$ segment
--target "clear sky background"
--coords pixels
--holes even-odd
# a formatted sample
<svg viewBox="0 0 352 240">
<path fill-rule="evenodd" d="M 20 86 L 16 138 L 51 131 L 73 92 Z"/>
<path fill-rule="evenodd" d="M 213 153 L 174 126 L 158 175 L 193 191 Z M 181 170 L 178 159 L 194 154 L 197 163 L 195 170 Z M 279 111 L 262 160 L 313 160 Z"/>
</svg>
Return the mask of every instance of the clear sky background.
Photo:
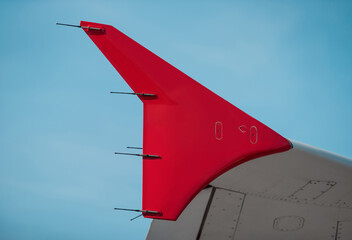
<svg viewBox="0 0 352 240">
<path fill-rule="evenodd" d="M 112 91 L 130 91 L 129 87 L 81 29 L 56 26 L 56 22 L 79 24 L 80 20 L 94 21 L 114 26 L 219 95 L 284 136 L 350 157 L 352 156 L 351 138 L 352 130 L 352 1 L 155 1 L 14 1 L 2 0 L 0 6 L 0 239 L 144 239 L 151 220 L 141 218 L 129 222 L 137 214 L 113 211 L 113 207 L 141 208 L 141 182 L 142 162 L 140 158 L 115 156 L 113 151 L 126 151 L 125 146 L 142 146 L 142 104 L 137 97 L 108 94 Z"/>
</svg>

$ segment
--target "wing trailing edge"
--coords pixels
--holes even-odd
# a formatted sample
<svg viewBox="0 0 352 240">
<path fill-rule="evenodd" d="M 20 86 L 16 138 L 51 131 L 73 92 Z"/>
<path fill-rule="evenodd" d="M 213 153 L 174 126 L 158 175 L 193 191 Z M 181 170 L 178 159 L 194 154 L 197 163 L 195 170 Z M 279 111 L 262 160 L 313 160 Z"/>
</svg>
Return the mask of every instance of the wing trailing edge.
<svg viewBox="0 0 352 240">
<path fill-rule="evenodd" d="M 142 215 L 150 218 L 176 220 L 191 200 L 214 179 L 235 166 L 254 158 L 288 150 L 291 146 L 289 141 L 203 86 L 113 27 L 108 25 L 82 21 L 82 28 L 124 79 L 135 93 L 147 93 L 138 95 L 144 105 L 143 148 L 143 154 L 161 156 L 158 159 L 143 157 L 143 190 L 142 209 L 147 211 Z"/>
</svg>

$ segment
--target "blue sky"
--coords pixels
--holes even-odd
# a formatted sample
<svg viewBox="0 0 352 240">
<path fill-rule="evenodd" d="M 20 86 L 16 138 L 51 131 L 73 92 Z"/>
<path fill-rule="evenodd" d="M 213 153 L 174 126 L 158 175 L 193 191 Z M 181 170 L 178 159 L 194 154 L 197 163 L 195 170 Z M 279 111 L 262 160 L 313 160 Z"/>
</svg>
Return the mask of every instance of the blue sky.
<svg viewBox="0 0 352 240">
<path fill-rule="evenodd" d="M 0 239 L 144 239 L 151 221 L 140 218 L 132 222 L 128 220 L 136 214 L 112 211 L 114 207 L 141 208 L 141 182 L 142 162 L 139 158 L 114 156 L 114 151 L 124 151 L 126 146 L 142 146 L 142 103 L 134 96 L 109 95 L 110 91 L 131 91 L 127 85 L 82 30 L 57 26 L 56 22 L 79 24 L 80 19 L 113 25 L 208 88 L 286 137 L 350 157 L 352 153 L 350 144 L 352 115 L 352 5 L 350 1 L 130 1 L 0 1 L 1 34 L 0 44 Z"/>
</svg>

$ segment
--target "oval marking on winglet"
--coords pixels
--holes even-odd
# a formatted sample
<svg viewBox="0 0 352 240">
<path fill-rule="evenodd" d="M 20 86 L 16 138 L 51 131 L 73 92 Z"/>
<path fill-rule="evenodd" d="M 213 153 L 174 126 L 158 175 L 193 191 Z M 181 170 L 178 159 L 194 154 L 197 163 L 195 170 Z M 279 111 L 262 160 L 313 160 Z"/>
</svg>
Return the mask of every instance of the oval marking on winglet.
<svg viewBox="0 0 352 240">
<path fill-rule="evenodd" d="M 256 144 L 258 140 L 258 135 L 256 126 L 251 126 L 250 129 L 250 141 L 252 144 Z"/>
<path fill-rule="evenodd" d="M 221 140 L 223 137 L 223 126 L 222 122 L 218 121 L 215 124 L 215 136 L 217 140 Z"/>
</svg>

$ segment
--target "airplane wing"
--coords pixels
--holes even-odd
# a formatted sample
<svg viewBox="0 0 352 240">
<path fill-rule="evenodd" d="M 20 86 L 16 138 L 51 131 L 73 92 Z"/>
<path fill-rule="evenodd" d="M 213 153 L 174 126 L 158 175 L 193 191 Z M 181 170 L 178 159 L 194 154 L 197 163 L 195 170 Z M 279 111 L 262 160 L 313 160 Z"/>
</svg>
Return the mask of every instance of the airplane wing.
<svg viewBox="0 0 352 240">
<path fill-rule="evenodd" d="M 352 178 L 351 160 L 286 139 L 195 81 L 110 25 L 82 21 L 80 25 L 87 34 L 143 102 L 144 110 L 143 145 L 143 191 L 142 208 L 144 217 L 154 218 L 147 239 L 316 239 L 344 239 L 343 236 L 351 236 Z"/>
<path fill-rule="evenodd" d="M 209 187 L 201 191 L 187 207 L 176 222 L 157 220 L 153 220 L 147 237 L 148 240 L 173 239 L 191 240 L 198 239 L 232 239 L 236 240 L 249 239 L 269 239 L 273 240 L 290 239 L 352 239 L 352 160 L 338 155 L 291 140 L 294 148 L 285 152 L 257 158 L 242 164 L 228 171 L 210 183 Z"/>
</svg>

